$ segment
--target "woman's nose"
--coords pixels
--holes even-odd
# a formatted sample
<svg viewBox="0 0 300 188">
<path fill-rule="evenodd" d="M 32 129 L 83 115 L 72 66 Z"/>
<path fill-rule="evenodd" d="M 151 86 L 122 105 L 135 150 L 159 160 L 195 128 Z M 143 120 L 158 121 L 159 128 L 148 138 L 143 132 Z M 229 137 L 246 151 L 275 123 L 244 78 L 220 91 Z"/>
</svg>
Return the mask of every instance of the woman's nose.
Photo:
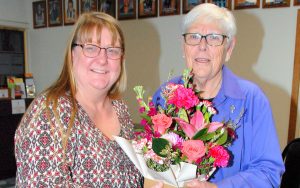
<svg viewBox="0 0 300 188">
<path fill-rule="evenodd" d="M 202 37 L 198 46 L 199 49 L 202 50 L 206 50 L 207 46 L 207 43 L 205 38 L 203 37 Z"/>
<path fill-rule="evenodd" d="M 102 48 L 99 53 L 97 57 L 99 62 L 102 64 L 107 63 L 107 61 L 108 57 L 107 59 L 106 49 L 104 49 Z"/>
</svg>

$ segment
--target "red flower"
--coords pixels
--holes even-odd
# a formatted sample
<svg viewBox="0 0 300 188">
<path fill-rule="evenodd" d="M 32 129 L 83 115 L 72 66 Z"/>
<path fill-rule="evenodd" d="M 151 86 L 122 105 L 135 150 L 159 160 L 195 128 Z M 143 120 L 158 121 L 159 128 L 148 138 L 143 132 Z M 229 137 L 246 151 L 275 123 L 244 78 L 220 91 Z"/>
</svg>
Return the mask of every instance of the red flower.
<svg viewBox="0 0 300 188">
<path fill-rule="evenodd" d="M 209 156 L 213 157 L 215 159 L 214 164 L 215 167 L 225 167 L 229 164 L 228 163 L 230 157 L 227 151 L 223 147 L 218 145 L 219 146 L 216 146 L 212 147 L 209 151 Z"/>
</svg>

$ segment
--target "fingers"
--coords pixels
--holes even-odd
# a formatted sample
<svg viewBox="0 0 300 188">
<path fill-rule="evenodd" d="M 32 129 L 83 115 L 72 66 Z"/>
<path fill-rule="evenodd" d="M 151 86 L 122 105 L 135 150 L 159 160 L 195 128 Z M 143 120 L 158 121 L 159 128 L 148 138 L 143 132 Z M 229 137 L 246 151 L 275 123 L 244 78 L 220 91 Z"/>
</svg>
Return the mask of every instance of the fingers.
<svg viewBox="0 0 300 188">
<path fill-rule="evenodd" d="M 185 182 L 185 187 L 192 188 L 201 186 L 199 181 L 196 179 L 190 181 L 186 183 Z"/>
<path fill-rule="evenodd" d="M 159 182 L 157 183 L 153 186 L 150 188 L 163 188 L 163 182 Z"/>
<path fill-rule="evenodd" d="M 190 181 L 186 183 L 185 182 L 185 187 L 190 188 L 217 188 L 217 185 L 206 181 L 198 181 L 197 179 L 193 179 L 195 180 Z"/>
</svg>

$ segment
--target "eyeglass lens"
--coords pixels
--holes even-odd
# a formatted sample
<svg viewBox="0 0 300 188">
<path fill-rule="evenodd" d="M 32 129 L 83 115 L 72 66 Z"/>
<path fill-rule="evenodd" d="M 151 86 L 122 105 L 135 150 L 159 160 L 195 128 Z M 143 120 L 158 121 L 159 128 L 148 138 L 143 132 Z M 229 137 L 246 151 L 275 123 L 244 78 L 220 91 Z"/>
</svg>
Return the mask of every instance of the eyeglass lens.
<svg viewBox="0 0 300 188">
<path fill-rule="evenodd" d="M 119 47 L 111 47 L 103 48 L 96 45 L 90 44 L 85 44 L 79 45 L 81 44 L 75 44 L 82 47 L 83 53 L 84 55 L 88 57 L 93 58 L 97 56 L 98 56 L 102 49 L 105 50 L 105 55 L 106 53 L 107 58 L 112 59 L 120 59 L 123 54 L 123 49 Z"/>
<path fill-rule="evenodd" d="M 211 46 L 218 46 L 223 44 L 225 37 L 227 37 L 227 36 L 219 34 L 212 34 L 202 35 L 198 33 L 185 33 L 187 34 L 183 34 L 184 38 L 186 44 L 191 45 L 198 45 L 200 44 L 202 39 L 204 38 L 207 44 Z"/>
</svg>

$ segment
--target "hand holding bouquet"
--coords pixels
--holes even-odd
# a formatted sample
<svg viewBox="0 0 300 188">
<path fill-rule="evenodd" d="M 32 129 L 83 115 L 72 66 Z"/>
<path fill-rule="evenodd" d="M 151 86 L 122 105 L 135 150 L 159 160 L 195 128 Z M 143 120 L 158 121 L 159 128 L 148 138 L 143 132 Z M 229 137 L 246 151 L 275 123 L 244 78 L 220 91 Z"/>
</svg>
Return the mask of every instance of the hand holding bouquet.
<svg viewBox="0 0 300 188">
<path fill-rule="evenodd" d="M 143 86 L 136 86 L 134 89 L 137 95 L 136 97 L 140 107 L 139 111 L 142 118 L 140 129 L 137 129 L 136 135 L 136 139 L 131 142 L 135 152 L 140 154 L 146 165 L 152 172 L 163 173 L 170 170 L 175 177 L 177 186 L 184 185 L 180 183 L 197 177 L 202 180 L 207 180 L 215 169 L 228 166 L 230 158 L 230 154 L 226 148 L 235 138 L 235 127 L 230 122 L 211 122 L 212 116 L 217 112 L 210 101 L 199 99 L 198 95 L 200 91 L 195 91 L 192 81 L 193 77 L 189 70 L 184 70 L 182 79 L 183 84 L 168 83 L 161 91 L 161 96 L 165 101 L 164 106 L 155 106 L 150 97 L 146 103 L 144 100 L 144 91 Z M 160 178 L 156 177 L 151 178 Z"/>
</svg>

